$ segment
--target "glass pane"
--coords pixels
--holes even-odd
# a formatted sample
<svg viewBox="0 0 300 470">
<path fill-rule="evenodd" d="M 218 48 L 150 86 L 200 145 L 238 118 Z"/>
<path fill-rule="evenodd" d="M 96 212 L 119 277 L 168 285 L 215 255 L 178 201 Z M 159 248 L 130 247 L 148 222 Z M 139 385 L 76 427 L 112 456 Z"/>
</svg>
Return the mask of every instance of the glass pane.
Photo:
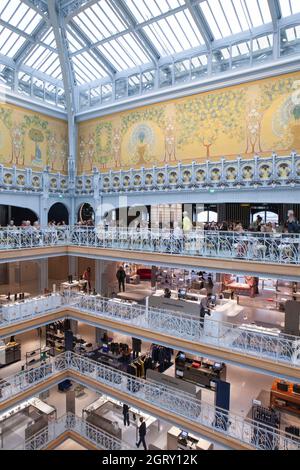
<svg viewBox="0 0 300 470">
<path fill-rule="evenodd" d="M 255 63 L 259 63 L 264 62 L 273 58 L 273 36 L 271 33 L 270 35 L 262 36 L 257 37 L 253 39 L 252 52 L 252 56 L 253 64 Z"/>
<path fill-rule="evenodd" d="M 164 87 L 171 86 L 172 84 L 172 67 L 171 65 L 167 65 L 159 68 L 159 87 Z"/>
<path fill-rule="evenodd" d="M 196 56 L 191 59 L 191 79 L 194 80 L 207 74 L 208 70 L 207 66 L 208 62 L 207 56 L 205 55 L 199 55 L 201 56 Z"/>
<path fill-rule="evenodd" d="M 143 73 L 142 74 L 142 93 L 144 93 L 152 90 L 155 86 L 155 75 L 156 71 L 154 70 L 150 70 Z"/>
<path fill-rule="evenodd" d="M 36 78 L 33 78 L 33 96 L 38 97 L 36 98 L 44 99 L 44 83 L 43 81 Z"/>
<path fill-rule="evenodd" d="M 45 101 L 51 104 L 56 104 L 56 91 L 57 87 L 54 85 L 50 83 L 45 82 Z"/>
<path fill-rule="evenodd" d="M 14 83 L 14 69 L 2 64 L 0 64 L 0 82 L 3 86 L 4 85 L 9 88 L 12 88 Z"/>
<path fill-rule="evenodd" d="M 85 108 L 89 107 L 89 90 L 82 90 L 84 91 L 80 91 L 79 96 L 79 105 L 80 109 L 87 109 Z"/>
<path fill-rule="evenodd" d="M 294 14 L 299 13 L 300 13 L 300 1 L 298 0 L 280 0 L 280 4 L 281 12 L 283 17 L 287 17 Z"/>
<path fill-rule="evenodd" d="M 60 107 L 65 108 L 66 106 L 65 93 L 63 89 L 62 88 L 58 88 L 57 91 L 57 105 Z"/>
<path fill-rule="evenodd" d="M 90 94 L 90 105 L 93 106 L 99 105 L 101 102 L 101 86 L 94 88 L 91 89 Z"/>
<path fill-rule="evenodd" d="M 292 27 L 288 27 L 281 30 L 280 35 L 280 55 L 282 56 L 299 53 L 300 51 L 300 25 L 299 25 Z"/>
<path fill-rule="evenodd" d="M 127 79 L 120 79 L 115 81 L 115 97 L 116 99 L 120 99 L 126 97 L 127 95 Z"/>
<path fill-rule="evenodd" d="M 24 94 L 30 96 L 31 92 L 31 76 L 23 72 L 19 72 L 18 75 L 18 92 L 22 94 Z"/>
<path fill-rule="evenodd" d="M 175 78 L 174 76 L 175 83 L 182 83 L 186 82 L 190 80 L 190 62 L 188 59 L 183 61 L 179 61 L 174 64 L 174 72 Z"/>
<path fill-rule="evenodd" d="M 224 48 L 222 49 L 213 51 L 212 56 L 212 73 L 218 73 L 226 71 L 230 69 L 230 55 L 229 48 Z"/>
<path fill-rule="evenodd" d="M 102 103 L 104 103 L 108 102 L 112 100 L 112 83 L 107 83 L 109 84 L 102 85 L 101 89 Z"/>
<path fill-rule="evenodd" d="M 128 79 L 128 96 L 132 96 L 136 95 L 140 93 L 140 81 L 141 79 L 140 74 L 133 74 L 135 75 L 131 75 Z"/>
<path fill-rule="evenodd" d="M 241 42 L 233 45 L 231 50 L 232 56 L 232 69 L 233 69 L 250 66 L 250 61 L 251 53 L 250 55 L 251 47 L 251 43 L 252 42 L 249 41 L 245 42 Z"/>
</svg>

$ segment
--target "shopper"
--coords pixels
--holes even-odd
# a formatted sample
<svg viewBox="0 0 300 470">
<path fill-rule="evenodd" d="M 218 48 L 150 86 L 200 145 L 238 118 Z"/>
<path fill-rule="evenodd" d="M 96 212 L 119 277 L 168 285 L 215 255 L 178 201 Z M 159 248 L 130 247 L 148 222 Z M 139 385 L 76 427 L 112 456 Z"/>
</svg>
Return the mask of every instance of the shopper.
<svg viewBox="0 0 300 470">
<path fill-rule="evenodd" d="M 146 429 L 146 424 L 143 417 L 140 417 L 140 423 L 141 423 L 139 427 L 139 441 L 140 442 L 136 443 L 137 448 L 139 448 L 139 447 L 142 442 L 145 451 L 147 450 L 146 441 L 145 443 Z"/>
<path fill-rule="evenodd" d="M 120 266 L 116 274 L 116 275 L 118 282 L 119 286 L 119 290 L 120 292 L 123 288 L 123 292 L 125 292 L 125 285 L 126 273 L 123 267 L 124 266 Z"/>
<path fill-rule="evenodd" d="M 212 295 L 212 294 L 209 293 L 206 297 L 202 298 L 201 302 L 200 303 L 200 328 L 203 329 L 204 325 L 205 314 L 206 315 L 211 315 L 210 310 L 210 303 Z"/>
<path fill-rule="evenodd" d="M 124 426 L 130 426 L 129 410 L 129 406 L 125 403 L 123 405 L 123 412 Z"/>
<path fill-rule="evenodd" d="M 86 281 L 88 288 L 89 294 L 91 291 L 91 269 L 92 268 L 88 267 L 87 268 L 84 272 L 82 278 Z"/>
<path fill-rule="evenodd" d="M 288 233 L 298 233 L 300 232 L 300 228 L 298 220 L 296 218 L 293 210 L 289 210 L 288 213 L 287 225 Z"/>
</svg>

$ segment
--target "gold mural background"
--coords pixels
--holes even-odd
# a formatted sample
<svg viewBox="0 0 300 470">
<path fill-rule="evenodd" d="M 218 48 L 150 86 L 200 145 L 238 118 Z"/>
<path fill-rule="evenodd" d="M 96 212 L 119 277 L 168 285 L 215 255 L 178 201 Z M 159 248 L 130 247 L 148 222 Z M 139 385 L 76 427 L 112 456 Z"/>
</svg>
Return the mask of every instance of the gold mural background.
<svg viewBox="0 0 300 470">
<path fill-rule="evenodd" d="M 6 166 L 10 166 L 15 165 L 19 168 L 29 167 L 35 170 L 43 170 L 45 166 L 50 166 L 50 171 L 67 173 L 68 145 L 68 131 L 66 122 L 58 119 L 53 118 L 5 103 L 0 103 L 0 163 Z"/>
<path fill-rule="evenodd" d="M 154 105 L 142 107 L 80 123 L 78 138 L 78 173 L 89 172 L 94 166 L 102 170 L 135 168 L 157 166 L 179 162 L 186 163 L 193 161 L 217 160 L 221 157 L 234 158 L 238 155 L 250 157 L 256 154 L 265 156 L 274 151 L 280 155 L 289 154 L 293 149 L 300 150 L 300 72 L 203 93 Z"/>
</svg>

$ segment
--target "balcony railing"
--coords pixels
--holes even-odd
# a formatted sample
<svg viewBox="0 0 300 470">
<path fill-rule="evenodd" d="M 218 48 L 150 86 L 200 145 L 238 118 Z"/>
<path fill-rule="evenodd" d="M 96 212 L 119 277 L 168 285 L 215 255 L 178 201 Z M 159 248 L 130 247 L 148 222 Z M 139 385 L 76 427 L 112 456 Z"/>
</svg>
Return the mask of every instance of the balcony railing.
<svg viewBox="0 0 300 470">
<path fill-rule="evenodd" d="M 85 420 L 71 413 L 67 413 L 59 418 L 54 420 L 49 421 L 48 425 L 33 436 L 14 448 L 14 450 L 33 450 L 35 451 L 44 449 L 56 439 L 66 432 L 71 431 L 84 438 L 96 447 L 103 450 L 130 450 L 130 446 L 126 443 L 105 432 L 89 423 Z"/>
<path fill-rule="evenodd" d="M 251 189 L 255 191 L 260 188 L 275 188 L 279 187 L 292 188 L 300 185 L 300 156 L 293 151 L 290 155 L 284 156 L 272 155 L 268 157 L 261 157 L 257 155 L 246 159 L 239 156 L 235 159 L 229 160 L 223 158 L 218 161 L 212 161 L 208 160 L 202 163 L 193 162 L 186 164 L 179 163 L 169 164 L 159 167 L 155 167 L 102 172 L 95 168 L 92 174 L 82 174 L 75 177 L 75 194 L 88 196 L 112 193 L 176 191 L 189 191 L 193 190 L 212 191 L 217 190 L 221 191 Z M 60 173 L 55 173 L 46 168 L 42 171 L 35 171 L 30 168 L 22 169 L 15 166 L 7 167 L 0 165 L 0 191 L 6 191 L 48 193 L 61 193 L 70 194 L 71 184 L 68 176 Z"/>
<path fill-rule="evenodd" d="M 9 191 L 29 193 L 62 193 L 69 194 L 69 177 L 65 174 L 50 172 L 47 168 L 43 171 L 35 171 L 30 168 L 22 169 L 15 166 L 9 168 L 0 164 L 0 191 Z"/>
<path fill-rule="evenodd" d="M 76 177 L 76 191 L 77 195 L 86 194 L 95 194 L 139 192 L 182 191 L 200 190 L 204 191 L 215 190 L 225 191 L 235 189 L 239 190 L 246 189 L 251 189 L 255 191 L 259 188 L 293 187 L 300 184 L 300 156 L 294 152 L 287 156 L 279 156 L 275 154 L 269 157 L 263 157 L 257 156 L 247 159 L 240 157 L 230 160 L 223 158 L 218 161 L 208 161 L 201 163 L 194 162 L 187 164 L 177 163 L 164 165 L 160 167 L 144 168 L 102 172 L 95 169 L 93 174 L 84 174 Z"/>
<path fill-rule="evenodd" d="M 63 226 L 59 227 L 51 226 L 40 229 L 31 227 L 11 229 L 5 228 L 0 228 L 0 250 L 22 249 L 27 248 L 64 246 L 68 245 L 142 252 L 160 253 L 231 260 L 236 259 L 261 263 L 288 264 L 300 264 L 300 234 L 276 233 L 205 231 L 197 228 L 184 233 L 173 230 L 138 228 L 112 228 L 108 230 L 90 227 L 73 227 Z"/>
<path fill-rule="evenodd" d="M 187 393 L 183 393 L 176 389 L 157 382 L 134 377 L 128 374 L 70 352 L 66 352 L 54 358 L 51 362 L 30 371 L 24 371 L 5 379 L 0 385 L 0 403 L 21 393 L 35 385 L 42 383 L 48 378 L 54 377 L 60 372 L 73 371 L 91 379 L 96 383 L 107 385 L 113 390 L 122 392 L 128 396 L 129 400 L 133 396 L 137 399 L 188 420 L 192 423 L 202 425 L 213 430 L 218 435 L 224 435 L 235 440 L 252 446 L 258 449 L 281 450 L 300 450 L 300 440 L 293 436 L 281 431 L 241 416 L 230 411 L 224 410 L 197 399 Z"/>
<path fill-rule="evenodd" d="M 105 318 L 118 322 L 123 325 L 135 326 L 149 331 L 163 333 L 175 338 L 184 339 L 197 344 L 214 346 L 223 350 L 233 351 L 246 356 L 250 356 L 270 360 L 274 363 L 288 365 L 296 368 L 300 368 L 300 337 L 285 334 L 278 331 L 262 332 L 251 325 L 230 323 L 218 321 L 205 317 L 203 329 L 199 317 L 185 313 L 169 310 L 163 310 L 147 306 L 115 302 L 113 299 L 77 294 L 66 293 L 62 294 L 53 294 L 47 298 L 43 296 L 14 304 L 3 305 L 0 312 L 0 328 L 11 325 L 17 325 L 21 322 L 37 317 L 42 318 L 43 314 L 48 313 L 64 306 L 70 306 L 80 312 L 84 312 L 92 318 Z"/>
</svg>

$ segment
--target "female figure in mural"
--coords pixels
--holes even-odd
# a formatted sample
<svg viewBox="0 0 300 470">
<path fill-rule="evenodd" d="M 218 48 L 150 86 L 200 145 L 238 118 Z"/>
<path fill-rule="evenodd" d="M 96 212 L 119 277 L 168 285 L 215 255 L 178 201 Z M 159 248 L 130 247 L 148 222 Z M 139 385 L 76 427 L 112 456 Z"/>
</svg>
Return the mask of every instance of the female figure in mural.
<svg viewBox="0 0 300 470">
<path fill-rule="evenodd" d="M 44 141 L 44 137 L 42 131 L 32 128 L 34 129 L 30 129 L 29 134 L 28 134 L 30 139 L 34 142 L 35 142 L 35 154 L 32 158 L 32 163 L 36 165 L 42 165 L 42 154 L 41 149 L 39 144 L 43 142 Z"/>
<path fill-rule="evenodd" d="M 136 152 L 138 159 L 137 164 L 141 166 L 145 165 L 147 162 L 145 159 L 149 149 L 147 142 L 145 142 L 146 135 L 144 131 L 142 130 L 139 132 L 137 145 Z"/>
</svg>

